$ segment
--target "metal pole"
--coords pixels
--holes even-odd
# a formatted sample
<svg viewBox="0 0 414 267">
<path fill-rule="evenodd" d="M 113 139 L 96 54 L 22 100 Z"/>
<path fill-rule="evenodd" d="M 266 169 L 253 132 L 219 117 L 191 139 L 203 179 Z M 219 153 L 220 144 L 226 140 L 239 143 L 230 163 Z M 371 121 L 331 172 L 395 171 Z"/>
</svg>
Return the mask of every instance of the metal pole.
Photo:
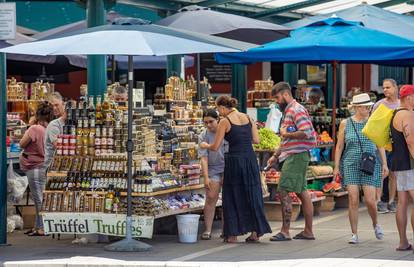
<svg viewBox="0 0 414 267">
<path fill-rule="evenodd" d="M 197 62 L 196 65 L 196 70 L 197 88 L 197 95 L 196 97 L 200 102 L 202 94 L 201 93 L 201 87 L 200 83 L 201 79 L 201 64 L 200 60 L 201 60 L 200 54 L 197 54 L 196 57 Z"/>
<path fill-rule="evenodd" d="M 336 137 L 336 119 L 337 97 L 337 63 L 335 60 L 332 64 L 333 78 L 333 87 L 332 85 L 333 90 L 332 109 L 332 136 L 335 143 Z"/>
<path fill-rule="evenodd" d="M 132 196 L 132 153 L 134 149 L 132 138 L 132 122 L 133 100 L 133 84 L 134 80 L 133 73 L 133 56 L 128 56 L 128 130 L 127 153 L 127 173 L 128 177 L 127 184 L 127 205 L 126 228 L 126 238 L 118 242 L 112 244 L 105 247 L 105 250 L 111 251 L 126 252 L 141 252 L 150 250 L 152 247 L 144 242 L 138 241 L 132 238 L 132 202 L 131 204 Z"/>
<path fill-rule="evenodd" d="M 0 153 L 1 157 L 0 166 L 0 245 L 7 245 L 7 156 L 6 139 L 7 131 L 6 133 L 7 113 L 7 87 L 6 80 L 7 76 L 6 71 L 6 56 L 4 53 L 0 53 L 0 77 L 1 81 L 0 96 L 0 121 L 2 122 L 0 128 Z M 1 3 L 6 1 L 0 1 Z"/>
<path fill-rule="evenodd" d="M 87 55 L 87 76 L 88 94 L 96 96 L 101 95 L 106 91 L 107 83 L 107 67 L 106 63 L 107 59 L 105 55 Z M 87 0 L 87 28 L 96 26 L 105 25 L 106 21 L 106 16 L 105 5 L 104 0 Z"/>
</svg>

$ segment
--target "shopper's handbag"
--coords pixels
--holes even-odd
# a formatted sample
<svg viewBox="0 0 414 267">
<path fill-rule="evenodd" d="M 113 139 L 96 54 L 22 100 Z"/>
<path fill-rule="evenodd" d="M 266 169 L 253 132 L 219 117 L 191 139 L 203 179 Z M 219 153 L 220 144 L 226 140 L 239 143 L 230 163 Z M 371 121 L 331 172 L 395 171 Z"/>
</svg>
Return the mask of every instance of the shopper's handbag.
<svg viewBox="0 0 414 267">
<path fill-rule="evenodd" d="M 393 110 L 389 108 L 383 104 L 380 104 L 378 108 L 371 115 L 362 131 L 364 135 L 379 147 L 383 147 L 388 150 L 391 150 L 390 130 L 390 126 L 393 115 Z"/>
<path fill-rule="evenodd" d="M 377 157 L 373 154 L 368 152 L 364 152 L 363 150 L 361 141 L 358 133 L 354 124 L 352 120 L 352 118 L 350 118 L 351 123 L 355 132 L 357 136 L 358 141 L 362 154 L 361 159 L 360 170 L 365 173 L 369 175 L 373 175 L 375 170 L 376 158 Z"/>
</svg>

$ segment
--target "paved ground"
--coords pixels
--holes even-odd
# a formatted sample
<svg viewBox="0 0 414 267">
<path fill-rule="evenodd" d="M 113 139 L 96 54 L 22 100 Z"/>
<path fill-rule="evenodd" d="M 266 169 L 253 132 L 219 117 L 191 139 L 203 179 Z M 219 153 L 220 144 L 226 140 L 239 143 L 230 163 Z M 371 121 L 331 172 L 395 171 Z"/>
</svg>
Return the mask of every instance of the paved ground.
<svg viewBox="0 0 414 267">
<path fill-rule="evenodd" d="M 147 242 L 153 246 L 152 252 L 138 253 L 111 253 L 103 250 L 104 244 L 71 245 L 72 236 L 66 236 L 59 240 L 54 240 L 50 237 L 28 237 L 19 232 L 10 234 L 8 238 L 11 246 L 0 247 L 0 261 L 6 267 L 17 266 L 254 266 L 260 267 L 265 266 L 355 266 L 361 265 L 365 267 L 376 266 L 397 267 L 414 266 L 414 252 L 396 252 L 395 249 L 398 244 L 398 238 L 395 223 L 394 214 L 379 215 L 381 224 L 385 230 L 385 239 L 381 241 L 376 240 L 374 235 L 369 217 L 365 208 L 360 208 L 359 236 L 362 242 L 358 245 L 350 245 L 346 243 L 350 235 L 349 224 L 346 210 L 342 209 L 329 213 L 324 213 L 315 219 L 315 229 L 316 241 L 295 241 L 276 243 L 268 241 L 269 235 L 265 236 L 260 244 L 225 244 L 218 238 L 219 232 L 217 231 L 212 241 L 202 241 L 191 245 L 178 243 L 176 236 L 155 236 L 153 240 Z M 299 220 L 293 224 L 292 234 L 299 231 L 303 225 L 303 220 Z M 272 227 L 275 233 L 280 227 L 280 222 L 273 222 Z M 410 237 L 413 233 L 409 228 Z"/>
</svg>

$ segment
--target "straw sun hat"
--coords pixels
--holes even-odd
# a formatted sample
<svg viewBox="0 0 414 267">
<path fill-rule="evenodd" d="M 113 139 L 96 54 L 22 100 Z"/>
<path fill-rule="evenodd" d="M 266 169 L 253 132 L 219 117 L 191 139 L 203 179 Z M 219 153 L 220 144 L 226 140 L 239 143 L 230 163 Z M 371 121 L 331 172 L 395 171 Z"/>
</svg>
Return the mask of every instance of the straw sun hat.
<svg viewBox="0 0 414 267">
<path fill-rule="evenodd" d="M 350 104 L 351 107 L 360 106 L 371 106 L 375 104 L 372 101 L 370 95 L 366 93 L 361 93 L 363 94 L 360 94 L 353 96 L 352 102 Z"/>
</svg>

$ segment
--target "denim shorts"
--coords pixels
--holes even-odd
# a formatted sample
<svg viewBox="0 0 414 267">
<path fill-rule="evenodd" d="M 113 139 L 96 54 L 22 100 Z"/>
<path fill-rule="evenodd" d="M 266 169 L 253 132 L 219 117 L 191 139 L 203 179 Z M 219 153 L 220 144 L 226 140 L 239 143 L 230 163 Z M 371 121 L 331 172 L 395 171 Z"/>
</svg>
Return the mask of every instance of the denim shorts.
<svg viewBox="0 0 414 267">
<path fill-rule="evenodd" d="M 221 174 L 217 174 L 211 175 L 210 174 L 209 179 L 214 182 L 221 183 L 223 178 L 223 173 L 219 173 Z"/>
</svg>

